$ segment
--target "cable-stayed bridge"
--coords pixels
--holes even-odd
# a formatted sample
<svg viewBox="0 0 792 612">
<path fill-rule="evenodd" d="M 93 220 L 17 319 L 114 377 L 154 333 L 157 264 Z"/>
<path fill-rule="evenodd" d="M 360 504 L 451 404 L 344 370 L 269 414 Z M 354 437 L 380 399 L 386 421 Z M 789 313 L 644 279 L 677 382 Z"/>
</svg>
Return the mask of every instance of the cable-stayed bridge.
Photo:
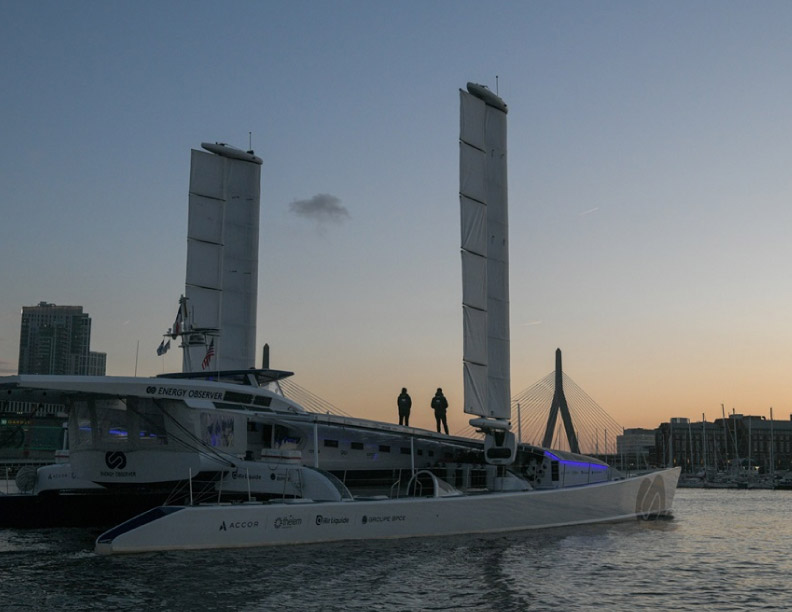
<svg viewBox="0 0 792 612">
<path fill-rule="evenodd" d="M 623 434 L 623 427 L 618 423 L 563 371 L 561 364 L 561 352 L 559 348 L 556 352 L 556 369 L 534 384 L 515 395 L 512 399 L 511 413 L 512 429 L 522 442 L 592 455 L 616 454 L 616 436 Z M 474 436 L 476 430 L 468 426 L 459 431 L 457 435 Z"/>
</svg>

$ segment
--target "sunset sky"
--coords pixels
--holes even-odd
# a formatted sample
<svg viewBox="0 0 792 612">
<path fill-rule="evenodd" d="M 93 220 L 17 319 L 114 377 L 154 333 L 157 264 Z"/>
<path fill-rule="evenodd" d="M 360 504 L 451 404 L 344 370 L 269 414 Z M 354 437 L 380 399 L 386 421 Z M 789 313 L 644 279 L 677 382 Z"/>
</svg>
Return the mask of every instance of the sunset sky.
<svg viewBox="0 0 792 612">
<path fill-rule="evenodd" d="M 562 348 L 566 373 L 623 427 L 654 427 L 671 417 L 716 418 L 725 410 L 787 419 L 792 411 L 792 283 L 788 269 L 792 254 L 792 2 L 472 2 L 468 1 L 192 2 L 0 1 L 0 135 L 0 212 L 0 375 L 16 374 L 21 307 L 41 302 L 83 306 L 93 319 L 92 350 L 107 352 L 108 375 L 135 375 L 147 375 L 180 369 L 178 350 L 159 358 L 155 351 L 184 291 L 190 149 L 217 140 L 247 149 L 250 141 L 262 163 L 258 344 L 270 343 L 272 367 L 295 371 L 295 382 L 355 416 L 397 421 L 396 396 L 405 385 L 413 396 L 413 425 L 434 427 L 429 400 L 439 385 L 449 397 L 451 430 L 460 430 L 469 418 L 461 412 L 462 328 L 458 184 L 459 89 L 472 80 L 496 90 L 509 106 L 512 394 L 516 394 L 553 371 L 555 348 Z M 331 214 L 318 215 L 308 202 L 331 203 Z"/>
</svg>

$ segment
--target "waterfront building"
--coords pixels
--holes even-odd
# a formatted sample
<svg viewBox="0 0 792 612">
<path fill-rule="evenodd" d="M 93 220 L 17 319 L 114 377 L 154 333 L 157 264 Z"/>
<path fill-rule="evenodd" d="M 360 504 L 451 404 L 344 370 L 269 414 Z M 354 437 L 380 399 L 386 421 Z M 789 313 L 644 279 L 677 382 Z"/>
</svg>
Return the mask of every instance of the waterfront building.
<svg viewBox="0 0 792 612">
<path fill-rule="evenodd" d="M 623 469 L 641 469 L 657 463 L 653 455 L 656 435 L 654 429 L 638 428 L 624 429 L 622 434 L 616 436 L 616 452 L 619 462 Z"/>
<path fill-rule="evenodd" d="M 673 418 L 667 423 L 662 423 L 656 431 L 656 450 L 664 465 L 683 466 L 683 472 L 699 473 L 705 470 L 724 471 L 744 471 L 765 473 L 792 469 L 792 416 L 787 420 L 771 420 L 761 416 L 731 414 L 724 418 L 716 419 L 712 422 L 693 422 L 685 418 Z"/>
<path fill-rule="evenodd" d="M 90 316 L 83 312 L 83 306 L 60 306 L 41 301 L 37 306 L 24 306 L 22 312 L 18 368 L 18 374 L 71 375 L 104 375 L 106 368 L 106 353 L 90 352 L 91 321 Z"/>
</svg>

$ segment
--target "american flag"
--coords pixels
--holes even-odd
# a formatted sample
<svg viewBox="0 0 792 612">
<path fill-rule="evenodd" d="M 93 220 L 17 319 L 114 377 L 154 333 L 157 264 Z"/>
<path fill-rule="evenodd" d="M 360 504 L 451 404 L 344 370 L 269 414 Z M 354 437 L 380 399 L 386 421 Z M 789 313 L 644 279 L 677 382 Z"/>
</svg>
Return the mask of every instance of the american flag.
<svg viewBox="0 0 792 612">
<path fill-rule="evenodd" d="M 208 367 L 211 360 L 214 355 L 214 339 L 212 339 L 202 362 L 202 369 L 206 369 Z"/>
</svg>

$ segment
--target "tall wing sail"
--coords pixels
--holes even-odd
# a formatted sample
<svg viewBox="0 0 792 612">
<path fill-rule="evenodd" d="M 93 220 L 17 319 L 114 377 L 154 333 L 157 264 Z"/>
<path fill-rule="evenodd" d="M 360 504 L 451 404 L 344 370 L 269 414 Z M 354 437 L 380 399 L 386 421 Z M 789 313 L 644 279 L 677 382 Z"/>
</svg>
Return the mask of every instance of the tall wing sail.
<svg viewBox="0 0 792 612">
<path fill-rule="evenodd" d="M 210 341 L 200 330 L 208 330 L 215 339 L 215 361 L 211 368 L 244 369 L 255 366 L 255 358 L 261 159 L 243 152 L 220 145 L 203 145 L 214 153 L 192 150 L 189 198 L 186 292 L 189 324 L 196 333 L 185 337 L 183 371 L 199 370 Z"/>
<path fill-rule="evenodd" d="M 507 107 L 501 99 L 482 86 L 469 83 L 466 91 L 460 90 L 460 192 L 464 341 L 463 352 L 465 412 L 485 417 L 508 420 L 511 414 L 510 391 L 508 252 L 508 212 L 506 119 Z"/>
</svg>

